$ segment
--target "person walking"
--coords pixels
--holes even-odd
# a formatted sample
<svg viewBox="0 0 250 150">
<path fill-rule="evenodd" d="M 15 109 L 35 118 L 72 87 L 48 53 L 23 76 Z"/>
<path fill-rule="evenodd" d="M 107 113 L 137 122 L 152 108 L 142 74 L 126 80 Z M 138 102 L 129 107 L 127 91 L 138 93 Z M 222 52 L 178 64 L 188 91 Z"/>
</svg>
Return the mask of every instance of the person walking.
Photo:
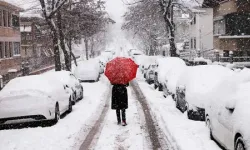
<svg viewBox="0 0 250 150">
<path fill-rule="evenodd" d="M 111 109 L 116 110 L 117 119 L 118 125 L 122 124 L 122 126 L 126 126 L 127 125 L 126 118 L 126 110 L 128 107 L 128 101 L 127 88 L 125 88 L 129 86 L 129 84 L 123 85 L 125 84 L 113 84 L 112 93 L 112 100 Z M 121 112 L 122 114 L 122 121 L 121 118 Z"/>
</svg>

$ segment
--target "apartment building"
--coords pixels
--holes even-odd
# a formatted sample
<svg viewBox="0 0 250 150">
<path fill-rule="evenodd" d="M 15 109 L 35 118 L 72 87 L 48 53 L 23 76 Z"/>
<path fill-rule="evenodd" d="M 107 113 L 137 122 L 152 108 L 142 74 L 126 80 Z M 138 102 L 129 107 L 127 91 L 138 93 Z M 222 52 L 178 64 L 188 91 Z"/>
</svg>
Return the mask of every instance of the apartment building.
<svg viewBox="0 0 250 150">
<path fill-rule="evenodd" d="M 21 61 L 20 44 L 21 40 L 20 27 L 19 29 L 20 24 L 19 17 L 19 13 L 22 9 L 18 7 L 4 1 L 0 1 L 0 73 L 3 77 L 4 78 L 12 76 L 21 68 Z"/>
<path fill-rule="evenodd" d="M 213 8 L 213 22 L 214 30 L 213 34 L 214 34 L 213 38 L 214 48 L 216 49 L 220 52 L 221 56 L 228 57 L 230 53 L 235 57 L 237 57 L 250 56 L 250 4 L 248 0 L 216 0 L 218 1 L 210 0 L 204 0 L 203 7 L 209 8 Z"/>
</svg>

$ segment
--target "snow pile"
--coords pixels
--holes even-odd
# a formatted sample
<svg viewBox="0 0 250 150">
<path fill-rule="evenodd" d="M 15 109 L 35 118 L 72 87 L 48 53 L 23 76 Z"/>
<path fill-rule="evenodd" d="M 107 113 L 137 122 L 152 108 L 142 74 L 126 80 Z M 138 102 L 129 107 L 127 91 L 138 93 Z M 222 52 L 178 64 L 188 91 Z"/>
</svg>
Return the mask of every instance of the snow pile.
<svg viewBox="0 0 250 150">
<path fill-rule="evenodd" d="M 184 86 L 186 89 L 186 101 L 190 104 L 192 104 L 198 107 L 204 108 L 207 102 L 204 98 L 208 96 L 206 95 L 217 86 L 221 81 L 222 80 L 229 77 L 233 77 L 236 73 L 227 68 L 217 65 L 204 65 L 206 66 L 201 66 L 187 67 L 187 68 L 183 74 L 182 72 L 182 74 L 179 81 L 178 82 L 178 86 Z"/>
<path fill-rule="evenodd" d="M 167 100 L 162 97 L 162 93 L 157 91 L 152 87 L 140 79 L 139 84 L 147 100 L 152 111 L 155 115 L 160 128 L 161 128 L 163 134 L 167 136 L 167 138 L 171 143 L 173 147 L 178 147 L 175 149 L 184 150 L 222 150 L 218 146 L 214 141 L 210 140 L 208 128 L 206 127 L 204 122 L 200 122 L 194 121 L 187 119 L 186 114 L 181 113 L 175 106 L 175 103 L 171 97 L 171 96 L 167 97 Z"/>
<path fill-rule="evenodd" d="M 164 83 L 166 80 L 166 73 L 171 72 L 169 71 L 174 70 L 175 67 L 184 66 L 186 66 L 184 61 L 182 59 L 175 57 L 168 57 L 164 58 L 161 58 L 157 59 L 158 69 L 158 79 L 160 83 Z"/>
<path fill-rule="evenodd" d="M 237 74 L 236 78 L 240 80 L 239 82 L 249 82 L 250 80 L 250 69 L 246 68 L 243 69 L 237 72 Z"/>
</svg>

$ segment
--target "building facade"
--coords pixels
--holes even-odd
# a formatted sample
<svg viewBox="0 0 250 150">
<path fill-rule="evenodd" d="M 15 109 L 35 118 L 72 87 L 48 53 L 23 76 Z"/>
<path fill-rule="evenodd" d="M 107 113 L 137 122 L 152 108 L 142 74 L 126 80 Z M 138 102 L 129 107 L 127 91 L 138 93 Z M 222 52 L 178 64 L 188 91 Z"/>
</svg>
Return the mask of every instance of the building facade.
<svg viewBox="0 0 250 150">
<path fill-rule="evenodd" d="M 227 57 L 229 57 L 230 52 L 231 53 L 236 57 L 250 56 L 250 4 L 248 0 L 217 0 L 216 2 L 212 0 L 205 0 L 203 4 L 203 7 L 208 7 L 213 8 L 213 12 L 214 38 L 214 48 L 218 50 L 222 56 Z"/>
<path fill-rule="evenodd" d="M 21 17 L 20 29 L 21 35 L 21 55 L 23 62 L 27 62 L 31 71 L 34 70 L 42 68 L 46 66 L 54 64 L 54 55 L 53 51 L 52 40 L 45 25 L 44 24 L 44 19 L 39 18 L 35 17 Z"/>
<path fill-rule="evenodd" d="M 203 56 L 204 57 L 208 57 L 205 55 L 209 55 L 209 52 L 213 50 L 213 9 L 211 8 L 199 8 L 195 9 L 192 9 L 193 14 L 194 14 L 191 22 L 189 27 L 190 31 L 190 35 L 189 44 L 190 51 L 193 51 L 194 54 L 199 54 Z"/>
<path fill-rule="evenodd" d="M 0 75 L 2 75 L 4 79 L 7 78 L 13 78 L 10 76 L 16 76 L 12 74 L 16 74 L 21 68 L 21 59 L 20 44 L 21 40 L 20 27 L 19 13 L 22 9 L 6 2 L 0 0 Z"/>
</svg>

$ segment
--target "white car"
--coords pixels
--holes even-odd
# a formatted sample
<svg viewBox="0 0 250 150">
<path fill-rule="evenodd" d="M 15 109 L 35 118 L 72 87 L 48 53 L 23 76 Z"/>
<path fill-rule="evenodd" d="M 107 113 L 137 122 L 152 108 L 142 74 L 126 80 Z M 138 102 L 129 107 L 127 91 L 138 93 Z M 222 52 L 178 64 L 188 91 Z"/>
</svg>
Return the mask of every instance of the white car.
<svg viewBox="0 0 250 150">
<path fill-rule="evenodd" d="M 157 68 L 156 70 L 155 68 L 155 79 L 154 84 L 155 90 L 157 87 L 159 91 L 163 91 L 164 85 L 166 90 L 166 88 L 169 88 L 165 86 L 167 86 L 166 79 L 166 73 L 170 71 L 170 70 L 176 66 L 186 66 L 185 62 L 181 59 L 176 57 L 162 57 L 164 58 L 159 58 L 156 60 Z"/>
<path fill-rule="evenodd" d="M 81 100 L 83 97 L 83 91 L 84 93 L 83 87 L 80 83 L 78 79 L 74 76 L 74 74 L 68 71 L 57 71 L 55 72 L 50 72 L 46 74 L 44 74 L 44 76 L 48 76 L 50 78 L 54 80 L 57 80 L 63 83 L 64 84 L 69 86 L 72 90 L 71 94 L 73 102 L 76 103 L 77 100 Z"/>
<path fill-rule="evenodd" d="M 77 67 L 76 68 L 74 73 L 77 78 L 80 82 L 95 82 L 99 81 L 100 75 L 100 67 L 98 61 L 94 60 L 89 60 L 85 61 L 79 62 Z"/>
<path fill-rule="evenodd" d="M 206 112 L 206 124 L 210 131 L 210 137 L 220 143 L 224 147 L 229 150 L 250 150 L 250 132 L 249 128 L 250 122 L 250 110 L 249 112 L 250 104 L 250 97 L 249 93 L 250 89 L 250 82 L 236 85 L 238 83 L 229 84 L 233 80 L 229 80 L 218 86 L 212 93 L 211 91 L 211 96 L 212 100 Z"/>
<path fill-rule="evenodd" d="M 176 95 L 175 99 L 176 103 L 176 107 L 182 111 L 183 112 L 187 111 L 187 117 L 190 119 L 194 120 L 205 121 L 205 112 L 206 106 L 210 101 L 210 99 L 207 99 L 208 93 L 216 87 L 220 82 L 220 81 L 224 79 L 235 75 L 235 72 L 225 67 L 217 65 L 202 65 L 200 66 L 188 66 L 179 78 L 176 88 Z"/>
<path fill-rule="evenodd" d="M 52 120 L 56 122 L 60 119 L 60 115 L 67 111 L 72 112 L 72 100 L 70 94 L 71 90 L 68 85 L 62 84 L 61 82 L 39 75 L 32 75 L 34 76 L 19 77 L 12 80 L 4 87 L 0 93 L 0 125 L 9 124 L 38 121 Z"/>
</svg>

